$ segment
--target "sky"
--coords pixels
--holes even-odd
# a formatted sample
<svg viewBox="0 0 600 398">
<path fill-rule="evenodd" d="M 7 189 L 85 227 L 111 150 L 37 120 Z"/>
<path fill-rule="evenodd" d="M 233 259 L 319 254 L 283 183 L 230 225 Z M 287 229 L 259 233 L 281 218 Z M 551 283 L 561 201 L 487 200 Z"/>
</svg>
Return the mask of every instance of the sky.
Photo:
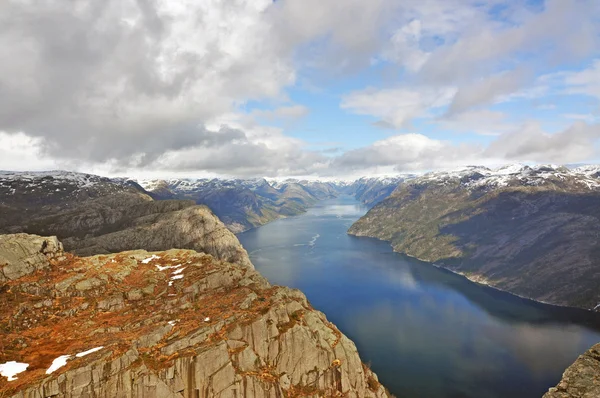
<svg viewBox="0 0 600 398">
<path fill-rule="evenodd" d="M 0 170 L 39 170 L 58 169 L 143 177 L 181 176 L 274 177 L 306 176 L 324 178 L 418 172 L 474 165 L 496 165 L 519 162 L 564 164 L 600 162 L 600 0 L 146 0 L 3 0 L 0 4 Z"/>
</svg>

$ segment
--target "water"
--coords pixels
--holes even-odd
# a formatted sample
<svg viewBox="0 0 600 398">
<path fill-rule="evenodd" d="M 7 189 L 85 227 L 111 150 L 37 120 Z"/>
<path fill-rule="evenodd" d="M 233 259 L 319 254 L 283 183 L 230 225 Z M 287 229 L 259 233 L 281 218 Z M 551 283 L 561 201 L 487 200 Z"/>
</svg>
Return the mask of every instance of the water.
<svg viewBox="0 0 600 398">
<path fill-rule="evenodd" d="M 238 235 L 258 270 L 273 283 L 299 288 L 305 293 L 315 308 L 320 310 L 356 343 L 363 361 L 369 363 L 384 385 L 399 398 L 436 398 L 539 397 L 558 382 L 565 368 L 590 346 L 600 341 L 600 317 L 587 311 L 561 308 L 540 304 L 472 283 L 464 278 L 433 266 L 392 252 L 389 244 L 372 239 L 347 236 L 346 231 L 367 209 L 350 196 L 321 202 L 302 216 L 280 220 Z"/>
</svg>

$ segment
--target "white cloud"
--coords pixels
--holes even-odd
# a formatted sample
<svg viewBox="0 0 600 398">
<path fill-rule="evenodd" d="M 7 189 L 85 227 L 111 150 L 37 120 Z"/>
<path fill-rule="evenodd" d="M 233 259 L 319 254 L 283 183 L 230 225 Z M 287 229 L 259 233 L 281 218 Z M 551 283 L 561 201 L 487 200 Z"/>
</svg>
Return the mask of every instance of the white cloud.
<svg viewBox="0 0 600 398">
<path fill-rule="evenodd" d="M 353 92 L 343 97 L 340 107 L 357 114 L 370 115 L 380 118 L 384 122 L 396 128 L 408 127 L 413 118 L 430 116 L 430 110 L 446 106 L 449 104 L 455 92 L 453 88 L 427 89 L 400 89 L 367 89 L 363 91 Z"/>
<path fill-rule="evenodd" d="M 492 103 L 503 95 L 512 93 L 520 88 L 529 77 L 530 73 L 524 69 L 514 69 L 516 70 L 507 71 L 474 81 L 459 88 L 449 107 L 449 113 L 461 112 L 476 107 Z"/>
<path fill-rule="evenodd" d="M 334 160 L 331 167 L 335 170 L 350 171 L 361 170 L 365 173 L 377 173 L 378 168 L 391 166 L 397 171 L 411 171 L 450 167 L 465 162 L 470 164 L 469 159 L 475 160 L 477 155 L 483 151 L 478 145 L 455 145 L 449 142 L 432 139 L 422 134 L 401 134 L 378 141 L 366 147 L 348 151 Z"/>
<path fill-rule="evenodd" d="M 382 168 L 390 168 L 402 172 L 452 168 L 465 166 L 470 164 L 495 165 L 510 162 L 558 163 L 560 164 L 581 162 L 596 159 L 600 154 L 596 145 L 600 137 L 600 125 L 577 122 L 565 130 L 553 133 L 544 132 L 537 123 L 529 123 L 510 132 L 502 133 L 487 146 L 476 144 L 461 144 L 433 139 L 421 134 L 401 134 L 378 141 L 369 146 L 349 151 L 334 159 L 331 166 L 333 173 L 348 173 L 360 171 L 364 174 L 376 173 Z"/>
<path fill-rule="evenodd" d="M 557 163 L 576 163 L 597 158 L 599 154 L 597 144 L 600 137 L 600 124 L 588 124 L 584 122 L 577 122 L 561 132 L 549 133 L 544 131 L 538 123 L 532 122 L 515 131 L 502 135 L 487 148 L 486 154 L 504 159 L 524 162 Z"/>
<path fill-rule="evenodd" d="M 563 73 L 564 83 L 567 86 L 566 91 L 571 94 L 583 94 L 595 97 L 600 99 L 600 59 L 596 59 L 589 68 L 576 72 L 569 72 Z"/>
<path fill-rule="evenodd" d="M 52 159 L 48 158 L 43 155 L 42 142 L 41 138 L 32 138 L 22 133 L 10 134 L 4 132 L 0 132 L 0 170 L 30 170 L 37 171 L 41 170 L 58 169 L 62 165 Z"/>
<path fill-rule="evenodd" d="M 481 110 L 468 111 L 456 114 L 448 115 L 435 120 L 439 127 L 445 130 L 461 133 L 466 133 L 470 132 L 482 135 L 489 135 L 493 136 L 512 131 L 516 128 L 514 123 L 507 122 L 507 115 L 502 112 L 483 109 Z"/>
<path fill-rule="evenodd" d="M 322 173 L 329 164 L 339 171 L 369 164 L 385 167 L 431 167 L 480 157 L 485 148 L 474 145 L 462 146 L 416 134 L 401 134 L 337 156 L 310 151 L 304 141 L 284 135 L 284 130 L 260 124 L 284 125 L 306 115 L 310 104 L 294 103 L 296 96 L 286 90 L 302 81 L 302 87 L 321 86 L 321 95 L 327 95 L 327 78 L 353 76 L 340 73 L 362 72 L 374 62 L 373 75 L 384 69 L 382 81 L 373 78 L 366 83 L 381 87 L 358 89 L 343 95 L 340 106 L 348 112 L 376 117 L 377 124 L 399 129 L 409 127 L 414 119 L 425 119 L 437 129 L 499 136 L 487 151 L 511 159 L 529 157 L 543 161 L 562 158 L 556 148 L 565 146 L 565 160 L 592 155 L 595 125 L 574 125 L 569 131 L 550 134 L 530 125 L 520 131 L 501 113 L 484 107 L 492 103 L 545 96 L 561 84 L 567 94 L 583 94 L 600 99 L 600 59 L 579 73 L 560 71 L 560 66 L 582 62 L 600 51 L 600 3 L 594 0 L 549 0 L 533 8 L 518 2 L 467 0 L 350 0 L 342 2 L 311 0 L 192 1 L 82 0 L 71 5 L 49 0 L 32 4 L 18 0 L 5 0 L 0 15 L 0 132 L 0 168 L 43 168 L 66 167 L 131 172 L 156 169 L 236 175 L 284 175 Z M 584 109 L 580 114 L 565 114 L 566 118 L 595 121 Z M 531 72 L 547 74 L 535 81 Z M 257 101 L 261 110 L 252 110 Z"/>
</svg>

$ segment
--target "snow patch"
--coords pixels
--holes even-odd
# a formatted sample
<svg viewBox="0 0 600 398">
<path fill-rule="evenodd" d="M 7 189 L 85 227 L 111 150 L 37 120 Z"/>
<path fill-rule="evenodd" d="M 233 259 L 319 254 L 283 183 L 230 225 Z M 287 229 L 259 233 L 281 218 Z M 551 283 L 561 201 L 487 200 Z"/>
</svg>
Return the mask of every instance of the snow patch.
<svg viewBox="0 0 600 398">
<path fill-rule="evenodd" d="M 170 269 L 176 269 L 182 266 L 181 264 L 176 265 L 172 266 L 161 266 L 157 264 L 154 266 L 160 271 L 162 271 Z"/>
<path fill-rule="evenodd" d="M 178 274 L 180 275 L 175 275 L 170 278 L 172 280 L 176 280 L 185 278 L 184 277 L 184 275 L 182 274 Z"/>
<path fill-rule="evenodd" d="M 78 357 L 82 357 L 98 351 L 104 348 L 103 346 L 99 346 L 83 352 L 78 353 L 74 356 Z"/>
<path fill-rule="evenodd" d="M 50 374 L 62 367 L 63 367 L 72 356 L 70 355 L 62 355 L 55 359 L 54 360 L 51 365 L 46 371 L 46 374 Z"/>
<path fill-rule="evenodd" d="M 98 351 L 104 348 L 104 346 L 99 346 L 86 351 L 81 352 L 74 355 L 62 355 L 56 358 L 52 363 L 50 367 L 46 370 L 46 374 L 50 374 L 67 364 L 67 361 L 75 357 L 80 358 L 88 355 Z"/>
<path fill-rule="evenodd" d="M 153 254 L 152 256 L 145 259 L 141 261 L 141 263 L 146 264 L 150 263 L 151 261 L 156 259 L 160 259 L 160 257 L 156 255 Z"/>
<path fill-rule="evenodd" d="M 8 381 L 12 381 L 18 378 L 14 376 L 24 371 L 28 368 L 29 364 L 25 363 L 21 363 L 14 361 L 10 361 L 0 365 L 0 375 L 6 377 L 7 377 Z"/>
</svg>

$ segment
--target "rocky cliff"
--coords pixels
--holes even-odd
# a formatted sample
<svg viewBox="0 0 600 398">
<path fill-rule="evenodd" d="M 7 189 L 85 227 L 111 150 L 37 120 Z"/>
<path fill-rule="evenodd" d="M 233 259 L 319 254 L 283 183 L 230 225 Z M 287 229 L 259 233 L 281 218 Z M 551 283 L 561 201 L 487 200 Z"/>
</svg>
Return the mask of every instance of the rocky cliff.
<svg viewBox="0 0 600 398">
<path fill-rule="evenodd" d="M 552 388 L 544 396 L 544 398 L 595 398 L 600 397 L 600 344 L 597 344 L 577 359 L 564 373 L 562 379 L 556 387 Z"/>
<path fill-rule="evenodd" d="M 248 265 L 223 261 L 209 254 L 177 249 L 159 252 L 133 251 L 82 258 L 64 252 L 56 239 L 19 234 L 0 236 L 0 329 L 0 375 L 0 397 L 319 397 L 388 397 L 374 374 L 361 362 L 353 343 L 319 312 L 312 308 L 300 291 L 271 285 Z"/>
<path fill-rule="evenodd" d="M 453 173 L 432 173 L 401 184 L 391 195 L 376 206 L 350 228 L 349 233 L 358 236 L 368 236 L 390 241 L 395 250 L 445 267 L 480 282 L 526 297 L 555 304 L 593 309 L 600 308 L 600 241 L 600 185 L 597 179 L 584 171 L 548 166 L 514 166 L 495 170 L 475 167 Z"/>
<path fill-rule="evenodd" d="M 82 255 L 100 254 L 142 248 L 149 250 L 166 250 L 172 248 L 190 249 L 209 253 L 221 260 L 250 264 L 246 251 L 242 248 L 237 239 L 206 206 L 197 206 L 193 201 L 175 200 L 155 201 L 137 184 L 128 180 L 111 179 L 79 173 L 52 172 L 48 173 L 0 173 L 0 233 L 10 233 L 23 232 L 42 235 L 56 235 L 63 241 L 66 250 Z"/>
</svg>

